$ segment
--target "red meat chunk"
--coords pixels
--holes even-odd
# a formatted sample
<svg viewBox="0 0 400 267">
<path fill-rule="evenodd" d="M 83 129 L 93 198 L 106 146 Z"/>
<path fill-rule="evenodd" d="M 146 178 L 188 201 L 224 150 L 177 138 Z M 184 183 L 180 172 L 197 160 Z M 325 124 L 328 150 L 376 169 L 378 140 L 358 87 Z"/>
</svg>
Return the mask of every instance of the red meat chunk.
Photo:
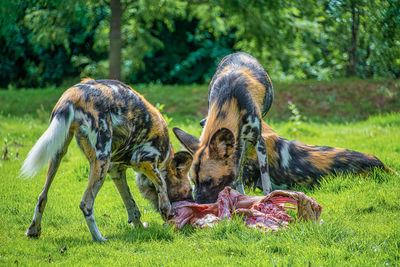
<svg viewBox="0 0 400 267">
<path fill-rule="evenodd" d="M 282 190 L 276 190 L 265 196 L 249 196 L 243 195 L 227 186 L 223 191 L 220 192 L 216 203 L 208 204 L 198 204 L 186 201 L 182 201 L 173 203 L 173 208 L 175 212 L 175 216 L 169 221 L 179 229 L 188 223 L 193 226 L 203 228 L 212 226 L 223 219 L 229 219 L 235 216 L 242 216 L 247 226 L 261 229 L 265 231 L 276 231 L 282 228 L 286 228 L 293 219 L 286 211 L 289 209 L 297 209 L 297 215 L 299 219 L 307 221 L 317 221 L 323 208 L 312 198 L 307 196 L 301 192 Z M 295 206 L 285 206 L 285 204 L 291 204 Z"/>
</svg>

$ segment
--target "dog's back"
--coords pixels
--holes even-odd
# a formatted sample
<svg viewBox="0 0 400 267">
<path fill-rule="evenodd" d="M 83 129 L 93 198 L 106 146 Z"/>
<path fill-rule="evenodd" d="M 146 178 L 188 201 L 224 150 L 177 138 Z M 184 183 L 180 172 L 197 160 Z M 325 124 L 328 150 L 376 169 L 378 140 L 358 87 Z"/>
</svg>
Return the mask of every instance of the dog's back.
<svg viewBox="0 0 400 267">
<path fill-rule="evenodd" d="M 244 109 L 251 110 L 258 107 L 263 117 L 269 110 L 273 101 L 273 87 L 270 78 L 258 61 L 250 55 L 242 52 L 238 52 L 224 57 L 219 64 L 215 73 L 210 83 L 208 100 L 209 102 L 209 108 L 215 101 L 219 102 L 219 108 L 233 97 L 238 100 L 238 105 Z"/>
<path fill-rule="evenodd" d="M 254 117 L 258 120 L 268 112 L 272 104 L 273 98 L 273 87 L 270 78 L 258 61 L 250 55 L 242 52 L 238 52 L 227 56 L 222 59 L 210 83 L 209 89 L 208 102 L 209 107 L 207 120 L 201 138 L 202 142 L 208 142 L 212 135 L 219 129 L 226 128 L 233 132 L 235 138 L 239 138 L 241 128 L 247 124 L 256 124 Z"/>
<path fill-rule="evenodd" d="M 87 144 L 95 147 L 96 153 L 102 153 L 106 154 L 111 153 L 111 162 L 122 162 L 129 163 L 132 159 L 132 152 L 141 145 L 151 146 L 161 152 L 159 159 L 164 160 L 169 150 L 169 140 L 167 127 L 159 112 L 139 94 L 123 83 L 115 80 L 99 80 L 85 79 L 85 80 L 66 91 L 60 99 L 54 109 L 51 117 L 59 115 L 63 115 L 71 104 L 74 108 L 74 119 L 71 128 L 76 129 L 76 136 L 78 143 L 84 151 Z M 104 141 L 98 139 L 104 137 Z M 108 135 L 113 138 L 107 139 Z"/>
</svg>

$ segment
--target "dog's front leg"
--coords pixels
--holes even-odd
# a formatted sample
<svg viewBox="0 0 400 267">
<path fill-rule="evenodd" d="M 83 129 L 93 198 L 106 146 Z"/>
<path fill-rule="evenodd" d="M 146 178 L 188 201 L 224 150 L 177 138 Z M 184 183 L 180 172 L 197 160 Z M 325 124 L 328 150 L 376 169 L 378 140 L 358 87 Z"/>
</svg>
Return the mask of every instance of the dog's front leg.
<svg viewBox="0 0 400 267">
<path fill-rule="evenodd" d="M 153 171 L 150 175 L 154 178 L 151 178 L 155 186 L 157 194 L 158 194 L 158 199 L 160 212 L 164 220 L 167 220 L 171 218 L 173 214 L 172 213 L 171 203 L 170 203 L 167 192 L 167 188 L 165 180 L 162 176 L 156 164 L 154 163 L 152 167 Z"/>
<path fill-rule="evenodd" d="M 158 160 L 156 159 L 151 162 L 145 161 L 147 162 L 141 162 L 139 169 L 147 178 L 151 180 L 155 187 L 158 196 L 159 210 L 164 220 L 168 220 L 172 215 L 171 203 L 170 203 L 167 192 L 167 188 L 166 183 L 159 170 L 158 169 L 157 164 Z"/>
<path fill-rule="evenodd" d="M 105 160 L 95 159 L 91 164 L 90 170 L 89 181 L 87 188 L 84 194 L 81 202 L 80 207 L 83 213 L 88 226 L 90 232 L 94 241 L 106 241 L 106 238 L 103 237 L 100 232 L 95 221 L 94 212 L 93 210 L 95 198 L 97 194 L 102 186 L 106 177 L 109 165 L 109 159 Z"/>
<path fill-rule="evenodd" d="M 109 172 L 110 176 L 114 183 L 125 205 L 128 217 L 128 223 L 132 225 L 133 227 L 138 226 L 143 226 L 141 220 L 140 221 L 141 216 L 140 211 L 132 195 L 126 180 L 126 167 L 115 165 L 110 166 Z"/>
<path fill-rule="evenodd" d="M 272 191 L 271 181 L 270 178 L 268 166 L 268 158 L 265 141 L 264 140 L 262 136 L 260 135 L 257 141 L 256 148 L 256 152 L 260 169 L 261 181 L 262 182 L 263 194 L 266 195 Z"/>
</svg>

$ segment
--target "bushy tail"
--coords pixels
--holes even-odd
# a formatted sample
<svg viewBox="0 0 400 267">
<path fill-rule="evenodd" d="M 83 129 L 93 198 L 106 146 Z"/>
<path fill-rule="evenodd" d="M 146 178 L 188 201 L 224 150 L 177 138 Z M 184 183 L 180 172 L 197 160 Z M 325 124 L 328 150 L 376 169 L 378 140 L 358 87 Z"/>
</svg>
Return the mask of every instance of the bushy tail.
<svg viewBox="0 0 400 267">
<path fill-rule="evenodd" d="M 63 147 L 69 132 L 70 128 L 72 122 L 74 117 L 74 113 L 73 106 L 69 104 L 68 108 L 62 110 L 55 111 L 54 115 L 48 128 L 39 139 L 35 144 L 28 154 L 28 155 L 24 162 L 20 171 L 20 175 L 27 178 L 31 178 L 37 174 L 49 160 L 50 158 L 55 156 Z"/>
</svg>

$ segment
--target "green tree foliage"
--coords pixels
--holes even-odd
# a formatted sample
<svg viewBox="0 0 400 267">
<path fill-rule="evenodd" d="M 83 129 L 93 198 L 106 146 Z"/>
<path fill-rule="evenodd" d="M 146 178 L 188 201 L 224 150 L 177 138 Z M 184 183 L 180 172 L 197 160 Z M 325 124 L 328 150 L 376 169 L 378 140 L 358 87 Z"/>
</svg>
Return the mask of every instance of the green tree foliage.
<svg viewBox="0 0 400 267">
<path fill-rule="evenodd" d="M 210 5 L 205 13 L 212 14 L 213 18 L 207 18 L 207 27 L 213 27 L 212 22 L 222 21 L 226 28 L 236 29 L 235 35 L 236 39 L 235 49 L 249 52 L 261 60 L 271 74 L 279 79 L 299 79 L 310 78 L 327 79 L 355 75 L 362 77 L 382 76 L 387 77 L 399 77 L 400 65 L 398 59 L 400 55 L 400 1 L 396 0 L 371 1 L 365 0 L 315 0 L 288 1 L 220 0 L 214 2 L 219 8 Z M 356 63 L 355 71 L 348 71 L 351 67 L 351 53 L 354 53 Z M 356 23 L 358 36 L 352 41 L 352 28 Z"/>
<path fill-rule="evenodd" d="M 137 81 L 145 83 L 153 82 L 185 84 L 200 82 L 204 82 L 211 79 L 215 71 L 214 67 L 217 61 L 227 54 L 233 52 L 234 36 L 233 34 L 224 35 L 217 39 L 209 31 L 199 28 L 199 22 L 196 18 L 189 21 L 181 19 L 173 20 L 174 31 L 170 31 L 164 23 L 158 23 L 155 27 L 157 30 L 157 36 L 163 45 L 157 49 L 145 54 L 143 61 L 143 67 L 137 71 L 132 71 L 127 78 L 132 81 Z"/>
<path fill-rule="evenodd" d="M 241 0 L 178 0 L 121 0 L 122 11 L 121 22 L 121 65 L 122 79 L 131 83 L 159 82 L 164 83 L 203 83 L 210 78 L 218 61 L 225 55 L 236 50 L 249 52 L 258 58 L 275 80 L 299 79 L 328 79 L 355 75 L 361 77 L 400 77 L 400 0 L 379 0 L 375 1 L 361 0 L 297 0 L 293 1 Z M 93 1 L 87 0 L 28 0 L 3 0 L 0 9 L 0 73 L 0 87 L 6 87 L 9 83 L 19 86 L 41 86 L 60 83 L 65 77 L 88 76 L 105 79 L 109 74 L 110 27 L 111 13 L 110 0 Z"/>
<path fill-rule="evenodd" d="M 199 26 L 200 19 L 192 16 L 187 2 L 171 1 L 141 0 L 143 1 L 121 2 L 124 7 L 122 19 L 122 75 L 123 79 L 133 83 L 161 82 L 166 83 L 186 83 L 203 82 L 212 76 L 215 63 L 225 55 L 232 51 L 234 36 L 230 34 L 216 36 Z M 97 62 L 92 60 L 91 64 L 86 65 L 82 76 L 105 77 L 108 72 L 107 68 L 97 68 Z M 103 24 L 104 28 L 100 31 L 102 35 L 100 44 L 105 50 L 109 48 L 108 38 L 109 32 L 109 24 Z M 105 59 L 103 66 L 108 65 Z M 88 62 L 84 57 L 83 63 Z"/>
<path fill-rule="evenodd" d="M 100 5 L 87 7 L 84 2 L 75 1 L 2 1 L 1 9 L 0 40 L 3 45 L 1 47 L 0 86 L 7 86 L 10 82 L 20 86 L 43 86 L 49 83 L 59 84 L 64 77 L 79 75 L 80 71 L 71 64 L 72 55 L 83 54 L 90 58 L 100 59 L 105 56 L 103 51 L 97 51 L 93 49 L 95 42 L 96 29 L 105 16 L 104 8 Z"/>
</svg>

